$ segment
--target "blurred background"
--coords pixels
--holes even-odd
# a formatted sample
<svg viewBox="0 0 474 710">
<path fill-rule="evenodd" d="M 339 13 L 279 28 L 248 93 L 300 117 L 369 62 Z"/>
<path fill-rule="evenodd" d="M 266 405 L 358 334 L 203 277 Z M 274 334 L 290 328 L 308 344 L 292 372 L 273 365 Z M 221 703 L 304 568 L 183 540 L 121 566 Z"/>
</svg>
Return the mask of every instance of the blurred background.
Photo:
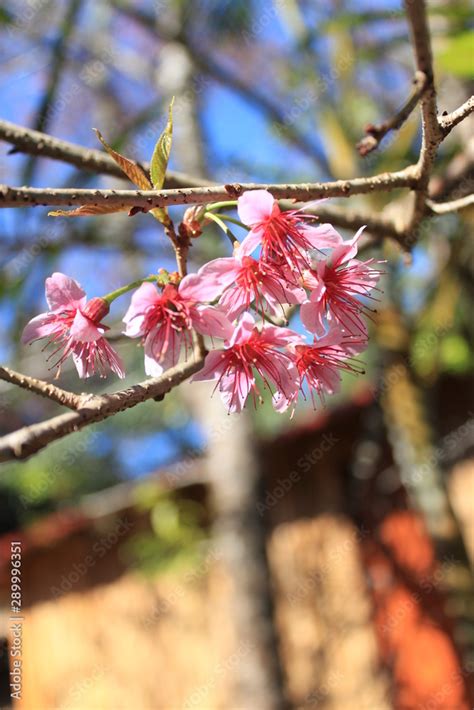
<svg viewBox="0 0 474 710">
<path fill-rule="evenodd" d="M 0 707 L 10 708 L 8 615 L 10 540 L 23 542 L 23 699 L 16 706 L 33 710 L 134 708 L 138 710 L 320 708 L 327 710 L 466 710 L 473 706 L 474 608 L 470 570 L 474 553 L 473 209 L 424 221 L 410 261 L 390 239 L 367 240 L 363 254 L 388 260 L 363 377 L 345 377 L 340 393 L 314 412 L 310 401 L 290 420 L 265 406 L 231 418 L 206 386 L 184 384 L 159 403 L 152 401 L 55 443 L 25 462 L 1 465 L 0 474 Z M 111 0 L 5 0 L 0 9 L 0 117 L 88 147 L 100 148 L 91 128 L 99 128 L 108 142 L 130 158 L 148 160 L 165 123 L 168 103 L 175 95 L 172 169 L 219 182 L 298 182 L 347 178 L 398 169 L 416 161 L 421 140 L 418 111 L 374 153 L 361 159 L 355 147 L 367 124 L 392 116 L 406 98 L 414 71 L 405 17 L 399 2 L 275 0 Z M 39 346 L 19 347 L 19 336 L 27 320 L 44 310 L 44 279 L 54 271 L 63 271 L 79 281 L 90 296 L 106 293 L 159 267 L 174 269 L 173 254 L 159 224 L 144 213 L 69 220 L 47 218 L 47 209 L 0 210 L 0 361 L 33 376 L 51 378 Z M 440 111 L 454 109 L 473 92 L 472 8 L 468 2 L 434 0 L 429 3 Z M 0 142 L 0 182 L 15 186 L 126 187 L 119 179 L 80 171 L 60 162 L 23 155 Z M 473 191 L 474 143 L 471 118 L 458 126 L 442 146 L 430 189 L 432 198 L 450 200 Z M 0 382 L 0 432 L 6 433 L 58 413 L 54 404 Z M 403 216 L 410 196 L 403 191 L 350 198 L 350 206 Z M 190 270 L 230 250 L 210 227 L 192 246 Z M 134 342 L 116 342 L 127 366 L 127 385 L 143 379 L 143 352 Z M 80 382 L 69 364 L 58 381 L 66 390 L 104 392 L 119 387 L 113 380 Z M 125 304 L 122 298 L 109 319 L 118 338 Z"/>
</svg>

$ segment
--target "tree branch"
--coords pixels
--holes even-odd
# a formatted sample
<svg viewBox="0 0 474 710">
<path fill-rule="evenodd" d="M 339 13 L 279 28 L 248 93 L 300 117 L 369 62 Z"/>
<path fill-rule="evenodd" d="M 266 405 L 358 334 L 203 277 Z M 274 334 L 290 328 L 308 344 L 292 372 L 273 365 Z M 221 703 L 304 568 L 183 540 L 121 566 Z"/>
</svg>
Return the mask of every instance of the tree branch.
<svg viewBox="0 0 474 710">
<path fill-rule="evenodd" d="M 443 132 L 444 137 L 448 135 L 452 129 L 462 121 L 474 111 L 474 94 L 456 110 L 450 113 L 443 114 L 439 119 L 439 123 L 440 127 Z"/>
<path fill-rule="evenodd" d="M 202 204 L 236 198 L 246 190 L 268 189 L 276 199 L 291 199 L 304 202 L 325 197 L 347 197 L 357 194 L 365 194 L 380 191 L 390 191 L 397 188 L 417 188 L 418 182 L 412 165 L 401 171 L 348 180 L 340 180 L 332 182 L 285 184 L 275 184 L 237 183 L 233 184 L 163 190 L 159 191 L 78 189 L 30 188 L 15 188 L 4 185 L 0 187 L 0 208 L 32 206 L 68 206 L 89 205 L 122 208 L 139 207 L 148 210 L 171 205 Z"/>
<path fill-rule="evenodd" d="M 430 200 L 426 200 L 426 204 L 429 210 L 434 213 L 440 215 L 458 211 L 474 205 L 474 193 L 461 198 L 447 202 L 441 203 L 437 203 Z"/>
<path fill-rule="evenodd" d="M 80 395 L 64 390 L 48 382 L 19 373 L 5 366 L 0 366 L 0 379 L 39 395 L 47 398 L 76 411 L 80 406 L 82 399 Z"/>
<path fill-rule="evenodd" d="M 0 462 L 26 458 L 44 448 L 51 443 L 58 440 L 91 424 L 102 421 L 118 413 L 151 399 L 161 398 L 182 382 L 201 369 L 204 360 L 202 356 L 190 362 L 178 365 L 165 373 L 162 377 L 149 379 L 123 390 L 104 395 L 76 395 L 80 400 L 77 411 L 60 415 L 43 422 L 24 427 L 12 433 L 0 438 Z"/>
<path fill-rule="evenodd" d="M 60 161 L 91 172 L 110 175 L 127 180 L 123 172 L 111 157 L 105 152 L 95 149 L 82 147 L 76 144 L 53 137 L 45 133 L 27 128 L 4 120 L 0 120 L 0 139 L 15 146 L 18 152 L 49 158 Z M 165 183 L 166 188 L 174 188 L 193 185 L 199 186 L 212 184 L 205 180 L 174 171 L 167 171 Z M 144 163 L 140 166 L 148 172 L 148 164 Z"/>
<path fill-rule="evenodd" d="M 427 85 L 421 99 L 422 119 L 422 142 L 419 159 L 416 168 L 418 183 L 411 217 L 407 225 L 407 238 L 410 243 L 414 242 L 418 226 L 426 212 L 426 200 L 430 175 L 436 156 L 438 148 L 444 137 L 438 121 L 437 112 L 436 92 L 434 83 L 433 66 L 430 33 L 428 25 L 425 0 L 405 0 L 404 4 L 410 29 L 411 39 L 414 49 L 417 71 L 424 73 L 427 80 Z"/>
<path fill-rule="evenodd" d="M 396 114 L 391 118 L 378 125 L 371 124 L 365 129 L 367 134 L 357 145 L 358 150 L 361 156 L 365 156 L 377 148 L 384 137 L 393 130 L 398 130 L 404 123 L 416 107 L 428 84 L 426 75 L 420 71 L 416 71 L 412 87 L 409 97 Z"/>
</svg>

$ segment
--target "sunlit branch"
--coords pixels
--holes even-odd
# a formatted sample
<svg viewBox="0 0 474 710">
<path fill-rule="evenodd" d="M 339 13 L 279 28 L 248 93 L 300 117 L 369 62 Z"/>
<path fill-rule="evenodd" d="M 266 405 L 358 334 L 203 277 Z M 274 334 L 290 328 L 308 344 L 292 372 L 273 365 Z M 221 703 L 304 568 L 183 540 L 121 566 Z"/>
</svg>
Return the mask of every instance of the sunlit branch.
<svg viewBox="0 0 474 710">
<path fill-rule="evenodd" d="M 229 197 L 237 197 L 247 190 L 268 189 L 276 199 L 291 199 L 299 201 L 308 201 L 325 197 L 348 197 L 352 195 L 372 193 L 379 191 L 390 191 L 397 188 L 416 188 L 418 183 L 412 166 L 401 171 L 354 179 L 329 182 L 286 184 L 235 183 L 227 185 L 160 190 L 162 191 L 79 189 L 62 189 L 0 186 L 0 208 L 15 208 L 29 206 L 68 206 L 89 205 L 114 207 L 118 209 L 135 207 L 150 210 L 156 207 L 164 207 L 172 205 L 203 204 L 208 202 L 219 201 Z"/>
<path fill-rule="evenodd" d="M 17 459 L 23 459 L 41 450 L 51 443 L 58 440 L 91 424 L 102 421 L 118 413 L 151 399 L 161 398 L 182 382 L 198 371 L 203 366 L 203 355 L 187 363 L 181 364 L 169 370 L 162 377 L 149 379 L 125 389 L 105 395 L 75 395 L 65 392 L 68 396 L 79 397 L 77 411 L 60 415 L 43 422 L 24 427 L 12 433 L 0 438 L 0 462 Z"/>
<path fill-rule="evenodd" d="M 398 130 L 405 122 L 416 107 L 428 84 L 426 75 L 422 72 L 418 71 L 415 75 L 411 91 L 409 96 L 406 101 L 395 115 L 381 123 L 375 125 L 371 124 L 366 129 L 367 134 L 357 145 L 360 155 L 364 156 L 367 155 L 377 148 L 384 137 L 390 132 L 394 130 Z"/>
<path fill-rule="evenodd" d="M 447 202 L 441 203 L 437 203 L 431 200 L 427 200 L 426 203 L 429 210 L 436 214 L 445 214 L 459 211 L 466 208 L 474 205 L 474 193 L 461 198 Z"/>
<path fill-rule="evenodd" d="M 439 124 L 443 132 L 444 136 L 448 135 L 451 130 L 468 116 L 474 112 L 474 95 L 473 95 L 457 109 L 450 113 L 443 114 L 439 119 Z"/>
</svg>

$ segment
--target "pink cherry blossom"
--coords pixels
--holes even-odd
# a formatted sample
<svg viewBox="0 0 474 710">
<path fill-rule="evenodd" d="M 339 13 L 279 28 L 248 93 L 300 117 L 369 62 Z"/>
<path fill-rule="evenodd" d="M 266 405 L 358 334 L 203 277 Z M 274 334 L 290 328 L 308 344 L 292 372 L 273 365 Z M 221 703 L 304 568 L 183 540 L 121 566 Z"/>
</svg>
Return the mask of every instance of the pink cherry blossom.
<svg viewBox="0 0 474 710">
<path fill-rule="evenodd" d="M 365 337 L 355 337 L 347 335 L 342 328 L 336 325 L 320 340 L 314 340 L 313 344 L 306 344 L 302 337 L 299 342 L 292 343 L 289 348 L 294 356 L 294 360 L 299 376 L 299 389 L 305 398 L 305 385 L 307 385 L 312 402 L 315 407 L 315 393 L 320 401 L 325 404 L 325 394 L 333 394 L 339 391 L 342 370 L 358 374 L 364 373 L 354 356 L 366 349 L 367 341 Z M 295 390 L 292 401 L 278 396 L 275 402 L 275 408 L 281 412 L 286 410 L 290 404 L 295 404 L 298 396 L 298 390 Z"/>
<path fill-rule="evenodd" d="M 369 294 L 374 290 L 382 272 L 372 266 L 383 262 L 372 259 L 363 262 L 354 258 L 357 253 L 357 242 L 364 228 L 361 228 L 351 240 L 336 247 L 329 258 L 315 261 L 312 268 L 303 273 L 303 285 L 312 291 L 309 300 L 302 304 L 300 313 L 303 324 L 310 331 L 320 337 L 326 332 L 327 326 L 326 319 L 329 325 L 339 323 L 349 334 L 366 336 L 367 328 L 361 315 L 370 316 L 372 311 L 361 299 L 374 297 Z"/>
<path fill-rule="evenodd" d="M 121 359 L 103 336 L 107 328 L 99 322 L 109 311 L 108 303 L 103 299 L 95 298 L 88 302 L 85 293 L 77 282 L 64 274 L 57 272 L 45 280 L 46 299 L 50 310 L 32 319 L 25 328 L 22 335 L 22 343 L 29 343 L 39 339 L 48 338 L 50 344 L 57 346 L 48 359 L 63 351 L 54 366 L 59 368 L 69 355 L 71 355 L 80 377 L 87 378 L 97 372 L 104 377 L 109 368 L 123 379 L 125 373 Z"/>
<path fill-rule="evenodd" d="M 281 211 L 277 202 L 267 190 L 246 191 L 238 200 L 238 210 L 241 221 L 252 229 L 243 241 L 240 248 L 243 257 L 252 254 L 259 245 L 261 249 L 261 259 L 266 262 L 274 262 L 279 265 L 283 262 L 292 269 L 301 272 L 302 268 L 309 265 L 307 254 L 310 250 L 336 246 L 342 242 L 342 238 L 336 230 L 329 224 L 315 226 L 307 222 L 316 220 L 314 216 L 304 214 L 302 210 Z"/>
<path fill-rule="evenodd" d="M 244 313 L 228 345 L 224 350 L 211 352 L 207 356 L 203 369 L 193 376 L 193 381 L 208 380 L 218 380 L 216 385 L 229 412 L 240 412 L 243 408 L 248 396 L 252 392 L 255 402 L 257 397 L 261 398 L 255 379 L 254 370 L 260 375 L 268 389 L 274 387 L 284 401 L 291 401 L 298 386 L 298 375 L 291 356 L 286 350 L 291 343 L 299 341 L 300 337 L 289 329 L 266 325 L 260 330 L 256 327 L 254 318 L 248 313 Z"/>
<path fill-rule="evenodd" d="M 192 348 L 192 329 L 203 335 L 220 338 L 229 338 L 233 331 L 232 325 L 220 309 L 207 305 L 203 305 L 200 301 L 209 300 L 209 287 L 195 274 L 184 277 L 178 287 L 168 283 L 161 292 L 154 284 L 145 282 L 133 294 L 130 306 L 123 320 L 126 325 L 125 334 L 130 337 L 141 337 L 144 343 L 145 355 L 145 370 L 148 375 L 159 376 L 167 369 L 177 364 L 183 345 L 186 353 Z"/>
<path fill-rule="evenodd" d="M 226 313 L 229 320 L 233 321 L 253 303 L 260 313 L 267 311 L 274 314 L 280 313 L 284 304 L 295 304 L 303 302 L 306 297 L 304 290 L 283 277 L 282 270 L 278 270 L 271 264 L 267 264 L 250 256 L 243 256 L 238 248 L 234 257 L 216 259 L 203 266 L 199 272 L 199 277 L 206 285 L 207 290 L 206 295 L 212 300 L 220 295 L 219 304 Z"/>
</svg>

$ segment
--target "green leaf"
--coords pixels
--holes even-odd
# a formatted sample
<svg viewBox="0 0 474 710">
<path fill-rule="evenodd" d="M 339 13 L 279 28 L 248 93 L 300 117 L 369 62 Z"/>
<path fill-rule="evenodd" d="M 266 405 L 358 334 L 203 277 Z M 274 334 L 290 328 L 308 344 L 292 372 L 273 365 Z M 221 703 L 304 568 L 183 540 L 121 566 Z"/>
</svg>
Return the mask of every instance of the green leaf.
<svg viewBox="0 0 474 710">
<path fill-rule="evenodd" d="M 458 34 L 450 39 L 444 50 L 440 52 L 437 58 L 437 64 L 445 71 L 460 77 L 467 78 L 474 78 L 474 63 L 473 59 L 474 47 L 474 31 L 469 31 Z"/>
<path fill-rule="evenodd" d="M 169 158 L 171 150 L 173 125 L 172 120 L 172 111 L 174 100 L 174 96 L 169 107 L 168 121 L 164 130 L 160 136 L 155 146 L 151 161 L 150 170 L 150 174 L 153 185 L 157 190 L 161 189 L 164 183 Z"/>
</svg>

